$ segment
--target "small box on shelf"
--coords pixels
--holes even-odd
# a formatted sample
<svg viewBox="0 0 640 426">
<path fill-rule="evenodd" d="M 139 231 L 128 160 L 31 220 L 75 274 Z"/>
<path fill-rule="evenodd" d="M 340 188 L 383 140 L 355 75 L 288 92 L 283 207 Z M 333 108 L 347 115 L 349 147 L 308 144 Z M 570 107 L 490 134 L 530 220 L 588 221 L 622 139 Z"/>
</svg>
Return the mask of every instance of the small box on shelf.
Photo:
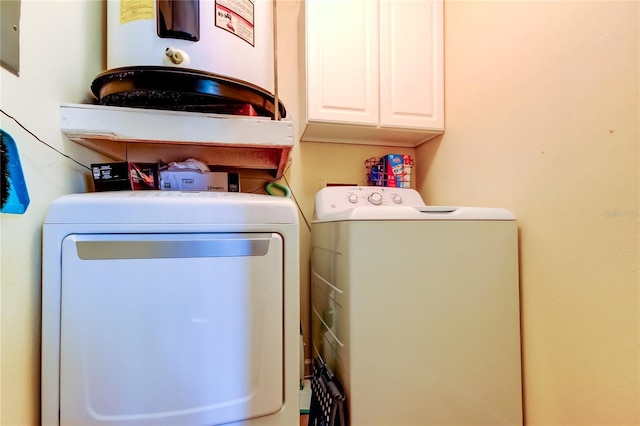
<svg viewBox="0 0 640 426">
<path fill-rule="evenodd" d="M 388 154 L 381 157 L 372 157 L 365 160 L 365 166 L 367 170 L 367 185 L 372 186 L 394 187 L 411 188 L 411 173 L 414 163 L 411 155 L 397 154 Z"/>
<path fill-rule="evenodd" d="M 230 172 L 202 172 L 195 170 L 183 169 L 185 170 L 162 170 L 159 172 L 160 178 L 160 190 L 181 190 L 204 191 L 227 192 L 240 192 L 240 182 L 238 173 Z"/>
<path fill-rule="evenodd" d="M 158 163 L 115 162 L 109 163 L 101 163 L 91 164 L 95 192 L 125 190 L 151 190 L 158 189 Z"/>
</svg>

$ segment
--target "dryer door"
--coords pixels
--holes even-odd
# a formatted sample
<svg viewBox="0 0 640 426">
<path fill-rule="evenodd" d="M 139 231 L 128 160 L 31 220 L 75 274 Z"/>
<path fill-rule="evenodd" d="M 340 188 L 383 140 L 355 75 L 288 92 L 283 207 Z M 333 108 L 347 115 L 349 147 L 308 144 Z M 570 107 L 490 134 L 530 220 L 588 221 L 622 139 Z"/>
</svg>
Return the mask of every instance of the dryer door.
<svg viewBox="0 0 640 426">
<path fill-rule="evenodd" d="M 279 411 L 283 403 L 283 240 L 277 233 L 212 234 L 161 234 L 71 235 L 63 240 L 62 271 L 60 389 L 60 421 L 62 425 L 214 425 L 267 415 Z"/>
</svg>

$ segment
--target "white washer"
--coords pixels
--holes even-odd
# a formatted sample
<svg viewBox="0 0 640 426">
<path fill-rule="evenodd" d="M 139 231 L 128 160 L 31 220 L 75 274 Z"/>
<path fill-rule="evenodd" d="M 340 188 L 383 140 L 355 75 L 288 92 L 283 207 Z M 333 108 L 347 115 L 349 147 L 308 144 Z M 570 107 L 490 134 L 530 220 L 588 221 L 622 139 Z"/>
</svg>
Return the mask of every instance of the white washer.
<svg viewBox="0 0 640 426">
<path fill-rule="evenodd" d="M 522 405 L 517 225 L 514 215 L 503 209 L 426 206 L 418 193 L 412 189 L 369 187 L 327 187 L 317 193 L 315 218 L 312 223 L 312 335 L 314 354 L 325 361 L 344 387 L 350 424 L 357 425 L 522 425 Z"/>
<path fill-rule="evenodd" d="M 264 195 L 204 192 L 126 191 L 67 195 L 55 200 L 47 213 L 43 227 L 42 332 L 42 425 L 214 425 L 225 424 L 260 425 L 294 425 L 299 419 L 299 231 L 297 210 L 292 200 Z"/>
</svg>

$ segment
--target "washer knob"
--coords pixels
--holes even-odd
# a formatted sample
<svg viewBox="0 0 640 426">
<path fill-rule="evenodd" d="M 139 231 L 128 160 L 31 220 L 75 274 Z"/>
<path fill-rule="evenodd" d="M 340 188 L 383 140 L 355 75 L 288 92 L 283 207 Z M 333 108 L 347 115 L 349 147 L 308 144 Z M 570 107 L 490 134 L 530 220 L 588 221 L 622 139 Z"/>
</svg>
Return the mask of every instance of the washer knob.
<svg viewBox="0 0 640 426">
<path fill-rule="evenodd" d="M 392 197 L 392 201 L 396 204 L 401 204 L 402 202 L 402 197 L 400 195 L 396 194 L 395 193 Z"/>
<path fill-rule="evenodd" d="M 347 198 L 350 203 L 354 204 L 358 202 L 358 198 L 356 194 L 351 193 L 351 194 L 348 195 L 348 198 Z"/>
<path fill-rule="evenodd" d="M 370 203 L 376 205 L 381 205 L 382 203 L 383 198 L 381 194 L 377 192 L 373 192 L 368 198 Z"/>
</svg>

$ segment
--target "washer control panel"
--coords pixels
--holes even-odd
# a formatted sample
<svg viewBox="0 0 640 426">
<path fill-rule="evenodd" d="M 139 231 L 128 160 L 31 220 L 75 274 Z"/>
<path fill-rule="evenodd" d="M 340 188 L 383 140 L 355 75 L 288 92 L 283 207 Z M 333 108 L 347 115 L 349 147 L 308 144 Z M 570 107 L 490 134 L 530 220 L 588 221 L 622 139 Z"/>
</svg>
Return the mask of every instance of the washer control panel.
<svg viewBox="0 0 640 426">
<path fill-rule="evenodd" d="M 378 206 L 393 207 L 421 207 L 425 205 L 419 193 L 413 189 L 405 188 L 378 187 L 368 186 L 337 186 L 323 188 L 316 194 L 315 203 L 316 213 L 318 217 L 325 217 L 329 215 L 338 213 L 358 207 L 374 207 Z"/>
</svg>

